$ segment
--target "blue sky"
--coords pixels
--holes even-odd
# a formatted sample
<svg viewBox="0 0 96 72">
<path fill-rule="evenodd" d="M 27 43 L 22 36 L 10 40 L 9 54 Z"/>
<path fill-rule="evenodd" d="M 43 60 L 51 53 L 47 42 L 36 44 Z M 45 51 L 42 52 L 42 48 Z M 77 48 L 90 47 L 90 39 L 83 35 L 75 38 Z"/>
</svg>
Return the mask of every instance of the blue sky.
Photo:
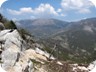
<svg viewBox="0 0 96 72">
<path fill-rule="evenodd" d="M 45 18 L 53 18 L 66 21 L 75 21 L 87 18 L 96 17 L 96 9 L 94 5 L 88 0 L 9 0 L 3 4 L 1 10 L 1 12 L 6 18 L 15 20 L 30 19 Z"/>
</svg>

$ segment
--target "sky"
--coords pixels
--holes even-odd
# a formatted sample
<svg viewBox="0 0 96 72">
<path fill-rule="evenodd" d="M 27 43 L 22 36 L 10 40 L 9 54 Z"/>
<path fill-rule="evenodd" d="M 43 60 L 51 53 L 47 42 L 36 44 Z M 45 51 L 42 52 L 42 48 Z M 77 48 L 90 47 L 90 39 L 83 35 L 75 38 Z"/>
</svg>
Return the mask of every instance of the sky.
<svg viewBox="0 0 96 72">
<path fill-rule="evenodd" d="M 66 21 L 75 21 L 88 18 L 96 17 L 96 9 L 92 2 L 91 2 L 88 0 L 9 0 L 4 3 L 3 4 L 1 7 L 0 11 L 6 18 L 14 20 L 19 20 L 30 19 L 45 18 L 43 19 L 48 18 L 53 18 Z"/>
</svg>

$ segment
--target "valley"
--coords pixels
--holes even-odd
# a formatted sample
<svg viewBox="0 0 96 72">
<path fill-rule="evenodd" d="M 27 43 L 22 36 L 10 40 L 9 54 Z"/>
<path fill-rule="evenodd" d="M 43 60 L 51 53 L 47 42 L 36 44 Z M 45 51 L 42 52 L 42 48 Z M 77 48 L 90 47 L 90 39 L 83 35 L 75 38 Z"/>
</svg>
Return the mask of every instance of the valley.
<svg viewBox="0 0 96 72">
<path fill-rule="evenodd" d="M 81 63 L 83 62 L 84 63 L 88 63 L 95 60 L 96 57 L 94 56 L 96 53 L 96 18 L 89 18 L 87 19 L 86 19 L 74 22 L 70 22 L 62 21 L 54 19 L 43 19 L 29 20 L 19 21 L 20 25 L 18 26 L 21 27 L 26 28 L 34 37 L 38 38 L 37 42 L 43 44 L 44 44 L 45 48 L 48 52 L 52 52 L 50 51 L 54 49 L 53 48 L 55 44 L 57 45 L 56 49 L 53 53 L 53 54 L 56 58 L 57 54 L 58 53 L 59 53 L 58 56 L 59 54 L 58 58 L 61 60 L 70 60 Z"/>
</svg>

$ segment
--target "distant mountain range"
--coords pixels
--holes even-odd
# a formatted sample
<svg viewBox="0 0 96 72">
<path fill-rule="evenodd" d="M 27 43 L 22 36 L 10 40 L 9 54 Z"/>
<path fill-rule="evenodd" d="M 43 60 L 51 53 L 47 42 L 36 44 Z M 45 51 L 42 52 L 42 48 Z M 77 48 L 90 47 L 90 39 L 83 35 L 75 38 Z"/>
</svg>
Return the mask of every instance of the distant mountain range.
<svg viewBox="0 0 96 72">
<path fill-rule="evenodd" d="M 49 36 L 53 34 L 58 32 L 59 31 L 60 31 L 69 25 L 69 22 L 62 21 L 54 19 L 37 19 L 33 20 L 22 20 L 17 22 L 17 25 L 19 22 L 19 25 L 17 26 L 22 27 L 26 29 L 32 33 L 32 35 L 36 36 L 34 37 L 44 38 Z"/>
<path fill-rule="evenodd" d="M 51 52 L 55 44 L 56 44 L 56 48 L 53 54 L 55 55 L 53 56 L 57 56 L 59 59 L 68 60 L 72 60 L 78 62 L 84 62 L 85 64 L 86 60 L 88 62 L 92 61 L 96 59 L 96 31 L 96 18 L 87 18 L 89 19 L 85 19 L 75 22 L 70 22 L 62 21 L 54 19 L 42 19 L 28 20 L 24 20 L 18 21 L 19 25 L 17 26 L 22 27 L 30 31 L 35 37 L 39 38 L 41 39 L 37 42 L 43 43 L 45 45 L 45 49 L 49 52 Z"/>
</svg>

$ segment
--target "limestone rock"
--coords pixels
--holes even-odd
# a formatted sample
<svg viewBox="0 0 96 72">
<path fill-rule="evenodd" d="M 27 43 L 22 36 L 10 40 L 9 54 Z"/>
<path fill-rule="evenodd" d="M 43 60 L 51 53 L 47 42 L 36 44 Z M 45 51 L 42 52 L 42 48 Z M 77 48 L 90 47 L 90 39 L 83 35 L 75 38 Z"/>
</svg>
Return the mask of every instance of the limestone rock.
<svg viewBox="0 0 96 72">
<path fill-rule="evenodd" d="M 75 65 L 70 65 L 66 63 L 64 64 L 63 62 L 56 60 L 55 59 L 53 56 L 51 57 L 52 61 L 48 61 L 48 59 L 50 55 L 50 54 L 45 51 L 42 50 L 38 47 L 40 47 L 38 43 L 38 46 L 34 48 L 26 48 L 30 46 L 27 46 L 27 44 L 21 37 L 17 30 L 4 30 L 0 32 L 0 46 L 1 44 L 0 48 L 2 52 L 0 53 L 1 57 L 1 59 L 2 63 L 0 64 L 3 69 L 6 70 L 5 72 L 61 72 L 59 71 L 64 72 L 68 72 L 66 71 L 71 72 L 73 69 L 74 71 L 72 72 L 76 72 L 78 70 L 84 72 L 88 72 L 86 68 L 83 65 L 83 67 Z M 3 71 L 0 70 L 0 72 L 4 72 Z M 71 68 L 71 69 L 68 68 L 72 67 Z"/>
<path fill-rule="evenodd" d="M 19 72 L 17 71 L 22 72 L 33 72 L 35 67 L 37 66 L 34 66 L 34 61 L 35 61 L 41 64 L 41 65 L 45 63 L 43 62 L 47 62 L 47 58 L 48 58 L 50 54 L 49 54 L 46 52 L 45 52 L 38 48 L 33 49 L 31 48 L 27 49 L 27 44 L 21 37 L 17 30 L 4 30 L 0 32 L 0 40 L 2 52 L 1 54 L 1 58 L 3 63 L 1 64 L 2 68 L 8 72 Z M 38 69 L 39 71 L 39 69 L 45 72 L 46 70 L 45 71 L 42 67 Z"/>
<path fill-rule="evenodd" d="M 27 44 L 24 45 L 24 41 L 22 39 L 19 34 L 17 30 L 4 30 L 0 32 L 0 41 L 4 42 L 4 48 L 5 50 L 11 47 L 9 46 L 16 45 L 19 49 L 23 50 L 26 49 L 26 46 L 25 45 Z M 25 46 L 25 47 L 24 47 Z M 23 49 L 22 48 L 23 48 Z"/>
<path fill-rule="evenodd" d="M 0 67 L 0 72 L 8 72 L 6 71 L 5 70 L 1 68 L 1 65 Z"/>
<path fill-rule="evenodd" d="M 7 70 L 11 67 L 14 66 L 19 57 L 20 53 L 19 54 L 19 49 L 18 51 L 15 47 L 11 47 L 11 48 L 6 49 L 8 50 L 3 51 L 2 55 L 2 59 L 3 63 L 2 65 L 3 69 Z"/>
<path fill-rule="evenodd" d="M 2 64 L 2 68 L 6 70 L 10 69 L 11 67 L 15 66 L 16 63 L 19 59 L 21 51 L 22 51 L 26 50 L 27 46 L 24 42 L 22 38 L 20 36 L 17 30 L 4 30 L 0 32 L 0 42 L 2 46 L 2 50 L 3 50 L 1 55 L 2 59 L 1 57 L 3 63 Z"/>
<path fill-rule="evenodd" d="M 22 72 L 33 72 L 33 65 L 32 60 L 31 62 L 29 58 L 28 60 L 26 60 L 20 61 L 15 64 L 15 66 L 14 66 L 8 70 L 6 71 L 9 72 L 19 72 L 17 71 Z"/>
<path fill-rule="evenodd" d="M 96 60 L 91 63 L 90 64 L 88 67 L 89 71 L 90 72 L 96 72 Z"/>
</svg>

